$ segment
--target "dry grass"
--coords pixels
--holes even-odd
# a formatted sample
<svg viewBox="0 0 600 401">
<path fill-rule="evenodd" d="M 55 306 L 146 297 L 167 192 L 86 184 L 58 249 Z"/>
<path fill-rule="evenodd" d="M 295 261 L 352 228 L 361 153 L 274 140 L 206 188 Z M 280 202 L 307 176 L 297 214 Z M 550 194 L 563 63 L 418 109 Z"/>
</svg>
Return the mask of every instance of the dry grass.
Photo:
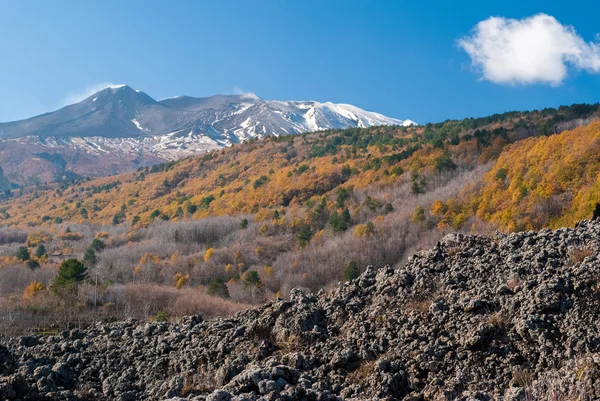
<svg viewBox="0 0 600 401">
<path fill-rule="evenodd" d="M 433 301 L 432 299 L 422 299 L 424 300 L 414 301 L 410 302 L 406 304 L 406 308 L 409 310 L 417 311 L 423 313 L 427 313 L 432 305 Z"/>
<path fill-rule="evenodd" d="M 494 326 L 499 327 L 505 327 L 508 321 L 507 317 L 503 314 L 500 312 L 496 312 L 489 316 L 488 321 L 488 323 Z"/>
<path fill-rule="evenodd" d="M 201 314 L 206 318 L 211 318 L 219 316 L 230 316 L 237 312 L 248 309 L 252 305 L 245 304 L 207 295 L 205 287 L 195 288 L 183 288 L 178 290 L 174 287 L 151 284 L 133 284 L 125 286 L 124 302 L 135 307 L 137 304 L 139 312 L 146 316 L 152 315 L 159 311 L 166 311 L 172 317 L 180 317 L 188 315 Z"/>
<path fill-rule="evenodd" d="M 204 394 L 212 392 L 215 388 L 216 383 L 215 382 L 214 374 L 211 374 L 204 369 L 203 366 L 199 364 L 197 372 L 195 375 L 191 375 L 186 378 L 181 393 L 182 397 L 187 397 L 191 395 L 195 395 Z"/>
<path fill-rule="evenodd" d="M 525 401 L 591 401 L 597 399 L 594 389 L 590 385 L 596 380 L 597 374 L 597 367 L 590 358 L 579 358 L 581 359 L 571 361 L 565 368 L 567 369 L 550 371 L 543 374 L 535 380 L 527 382 L 525 386 Z"/>
<path fill-rule="evenodd" d="M 569 263 L 573 265 L 583 262 L 585 258 L 591 256 L 595 254 L 594 250 L 588 246 L 575 246 L 577 247 L 572 247 L 568 249 Z"/>
<path fill-rule="evenodd" d="M 363 383 L 373 374 L 375 367 L 375 361 L 363 361 L 357 369 L 349 373 L 347 377 L 347 382 L 358 384 Z"/>
<path fill-rule="evenodd" d="M 448 256 L 453 257 L 451 256 L 455 256 L 459 251 L 460 253 L 461 248 L 459 247 L 450 247 L 452 248 L 448 248 L 446 252 L 447 252 Z"/>
<path fill-rule="evenodd" d="M 297 336 L 292 334 L 284 338 L 278 338 L 276 342 L 276 346 L 284 353 L 290 353 L 299 351 L 301 348 L 301 339 Z"/>
<path fill-rule="evenodd" d="M 522 369 L 521 367 L 518 367 L 513 370 L 512 375 L 512 379 L 514 383 L 515 384 L 520 387 L 524 387 L 531 383 L 533 379 L 533 375 L 530 371 Z"/>
</svg>

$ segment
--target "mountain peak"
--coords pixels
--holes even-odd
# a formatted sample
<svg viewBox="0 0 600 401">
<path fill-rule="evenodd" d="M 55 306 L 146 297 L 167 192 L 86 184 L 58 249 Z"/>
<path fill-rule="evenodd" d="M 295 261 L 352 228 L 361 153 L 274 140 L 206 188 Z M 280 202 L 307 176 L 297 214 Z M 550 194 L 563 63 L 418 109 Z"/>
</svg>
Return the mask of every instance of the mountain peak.
<svg viewBox="0 0 600 401">
<path fill-rule="evenodd" d="M 183 96 L 157 101 L 148 95 L 125 84 L 117 85 L 110 84 L 81 102 L 50 113 L 24 121 L 0 125 L 1 138 L 17 138 L 31 135 L 39 137 L 86 138 L 96 137 L 111 138 L 136 138 L 141 135 L 159 137 L 177 133 L 194 133 L 215 142 L 216 146 L 223 146 L 255 137 L 296 134 L 305 132 L 356 127 L 369 127 L 375 125 L 405 125 L 413 123 L 392 118 L 347 104 L 323 103 L 311 101 L 286 101 L 264 100 L 254 93 L 218 95 L 201 98 Z"/>
<path fill-rule="evenodd" d="M 255 100 L 262 100 L 259 96 L 252 92 L 248 92 L 248 93 L 241 94 L 241 98 L 242 97 Z"/>
</svg>

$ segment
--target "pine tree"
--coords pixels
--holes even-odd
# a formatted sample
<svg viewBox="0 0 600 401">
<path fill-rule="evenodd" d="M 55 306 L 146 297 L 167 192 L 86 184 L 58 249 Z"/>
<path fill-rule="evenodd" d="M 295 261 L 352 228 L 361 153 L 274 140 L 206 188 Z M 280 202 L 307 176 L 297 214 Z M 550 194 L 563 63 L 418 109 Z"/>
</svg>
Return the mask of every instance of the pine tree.
<svg viewBox="0 0 600 401">
<path fill-rule="evenodd" d="M 301 248 L 305 247 L 309 243 L 313 236 L 313 232 L 308 224 L 302 224 L 298 232 L 297 237 L 299 245 Z"/>
<path fill-rule="evenodd" d="M 334 211 L 330 214 L 329 218 L 328 223 L 331 228 L 332 228 L 333 232 L 338 233 L 336 232 L 343 231 L 339 229 L 340 222 L 341 220 L 337 212 L 338 211 Z"/>
<path fill-rule="evenodd" d="M 89 247 L 86 251 L 84 255 L 83 261 L 86 267 L 91 267 L 95 266 L 98 260 L 95 251 L 93 247 Z"/>
<path fill-rule="evenodd" d="M 213 279 L 209 285 L 207 290 L 207 294 L 213 296 L 217 296 L 223 298 L 229 298 L 228 288 L 225 282 L 221 278 L 217 277 L 218 278 Z"/>
<path fill-rule="evenodd" d="M 76 259 L 73 258 L 63 261 L 59 268 L 58 273 L 51 286 L 51 288 L 54 292 L 63 293 L 66 291 L 71 291 L 75 288 L 76 284 L 82 281 L 86 278 L 87 269 L 83 263 Z"/>
<path fill-rule="evenodd" d="M 245 289 L 246 288 L 250 286 L 252 286 L 257 288 L 261 288 L 262 286 L 262 282 L 259 275 L 257 271 L 253 270 L 250 270 L 245 273 L 243 279 Z"/>
<path fill-rule="evenodd" d="M 105 242 L 97 238 L 93 239 L 89 247 L 96 251 L 100 251 L 106 248 L 106 246 Z"/>
<path fill-rule="evenodd" d="M 356 262 L 352 261 L 348 264 L 348 265 L 344 272 L 344 279 L 347 281 L 351 281 L 355 279 L 360 276 L 360 271 Z"/>
<path fill-rule="evenodd" d="M 46 249 L 44 245 L 45 244 L 40 244 L 37 248 L 35 254 L 36 257 L 39 258 L 43 257 L 46 253 Z"/>
<path fill-rule="evenodd" d="M 26 261 L 30 260 L 30 254 L 28 248 L 24 246 L 22 246 L 18 248 L 16 255 L 17 258 L 22 261 Z"/>
<path fill-rule="evenodd" d="M 346 226 L 345 230 L 346 228 L 347 230 L 348 225 L 349 227 L 351 223 L 351 216 L 349 211 L 346 207 L 342 212 L 342 216 L 341 217 Z"/>
</svg>

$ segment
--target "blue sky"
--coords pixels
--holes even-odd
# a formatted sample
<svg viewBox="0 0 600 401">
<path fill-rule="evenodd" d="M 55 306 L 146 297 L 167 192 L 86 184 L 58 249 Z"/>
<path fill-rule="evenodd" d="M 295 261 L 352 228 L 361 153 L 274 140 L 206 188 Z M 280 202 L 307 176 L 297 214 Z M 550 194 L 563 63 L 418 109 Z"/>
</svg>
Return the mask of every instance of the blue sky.
<svg viewBox="0 0 600 401">
<path fill-rule="evenodd" d="M 127 84 L 158 99 L 179 95 L 202 96 L 240 91 L 253 92 L 266 99 L 331 101 L 347 103 L 402 119 L 408 118 L 421 123 L 575 103 L 600 101 L 600 64 L 596 66 L 599 25 L 600 1 L 376 1 L 372 0 L 232 1 L 114 1 L 0 0 L 0 121 L 10 121 L 56 109 L 102 83 Z M 474 55 L 489 57 L 486 38 L 475 37 L 474 26 L 492 16 L 521 20 L 540 13 L 553 17 L 564 26 L 573 26 L 584 50 L 589 53 L 586 58 L 570 55 L 571 63 L 566 63 L 566 74 L 553 69 L 538 79 L 538 71 L 520 71 L 529 69 L 528 60 L 511 61 L 521 53 L 498 55 L 495 65 L 472 65 Z M 517 44 L 528 42 L 518 37 L 520 31 L 509 23 L 503 32 Z M 469 34 L 472 42 L 482 39 L 468 54 L 458 41 Z M 541 35 L 541 47 L 559 41 L 553 36 Z M 547 53 L 532 68 L 545 68 Z"/>
</svg>

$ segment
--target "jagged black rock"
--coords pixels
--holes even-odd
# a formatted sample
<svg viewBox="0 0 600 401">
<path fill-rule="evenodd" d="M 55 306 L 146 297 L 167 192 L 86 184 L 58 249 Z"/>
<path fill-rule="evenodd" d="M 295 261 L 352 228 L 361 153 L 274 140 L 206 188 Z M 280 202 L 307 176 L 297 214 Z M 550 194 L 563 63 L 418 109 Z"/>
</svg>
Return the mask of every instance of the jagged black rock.
<svg viewBox="0 0 600 401">
<path fill-rule="evenodd" d="M 359 278 L 317 295 L 292 290 L 289 300 L 276 300 L 226 319 L 203 320 L 201 316 L 187 317 L 175 324 L 128 321 L 108 324 L 99 323 L 84 330 L 65 331 L 58 336 L 13 338 L 0 347 L 0 399 L 123 400 L 159 400 L 184 398 L 198 400 L 327 400 L 350 399 L 427 400 L 541 400 L 549 394 L 599 399 L 600 295 L 600 221 L 582 221 L 574 228 L 484 236 L 448 234 L 435 248 L 413 255 L 402 268 L 368 268 Z"/>
</svg>

